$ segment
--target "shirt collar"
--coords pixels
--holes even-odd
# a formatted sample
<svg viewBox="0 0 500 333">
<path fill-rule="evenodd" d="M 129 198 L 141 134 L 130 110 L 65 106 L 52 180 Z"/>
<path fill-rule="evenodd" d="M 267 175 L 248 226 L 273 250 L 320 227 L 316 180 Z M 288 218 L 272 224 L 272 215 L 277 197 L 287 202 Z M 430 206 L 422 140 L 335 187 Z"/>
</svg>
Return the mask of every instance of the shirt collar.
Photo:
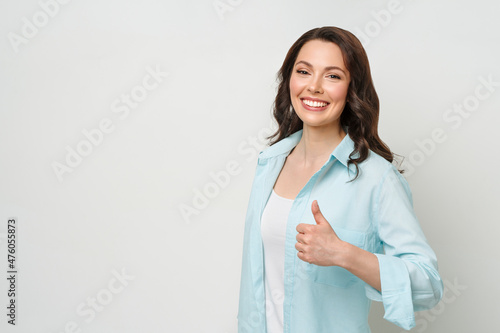
<svg viewBox="0 0 500 333">
<path fill-rule="evenodd" d="M 288 155 L 291 150 L 296 146 L 302 137 L 303 129 L 300 130 L 281 140 L 272 146 L 268 147 L 259 154 L 259 159 L 265 159 L 275 157 L 279 155 L 286 154 Z M 339 160 L 345 167 L 349 167 L 347 163 L 349 159 L 349 155 L 354 151 L 354 141 L 350 138 L 347 127 L 345 127 L 346 136 L 343 139 L 330 155 Z M 353 168 L 352 171 L 355 171 L 355 166 L 351 164 L 350 168 Z M 354 157 L 358 157 L 357 153 Z"/>
</svg>

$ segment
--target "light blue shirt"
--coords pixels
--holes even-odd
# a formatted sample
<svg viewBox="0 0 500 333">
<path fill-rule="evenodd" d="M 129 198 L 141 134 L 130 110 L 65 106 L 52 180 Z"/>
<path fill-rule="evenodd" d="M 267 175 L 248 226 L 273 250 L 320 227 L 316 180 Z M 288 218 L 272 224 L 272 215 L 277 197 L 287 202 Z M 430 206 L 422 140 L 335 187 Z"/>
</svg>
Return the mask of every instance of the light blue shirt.
<svg viewBox="0 0 500 333">
<path fill-rule="evenodd" d="M 407 330 L 415 326 L 414 312 L 433 308 L 440 300 L 443 293 L 443 284 L 439 274 L 436 256 L 426 239 L 413 210 L 412 196 L 408 183 L 391 163 L 371 151 L 367 159 L 359 164 L 360 176 L 352 182 L 347 182 L 355 176 L 355 166 L 346 167 L 350 154 L 354 149 L 354 142 L 347 134 L 330 156 L 328 160 L 310 179 L 296 197 L 288 217 L 285 246 L 284 287 L 285 292 L 283 309 L 285 333 L 364 333 L 371 332 L 368 323 L 368 314 L 372 300 L 382 302 L 385 310 L 385 319 Z M 238 315 L 238 333 L 266 333 L 265 295 L 263 246 L 260 225 L 262 213 L 287 156 L 300 140 L 303 130 L 301 129 L 260 152 L 250 195 L 245 224 Z M 348 271 L 338 266 L 319 266 L 307 263 L 298 258 L 296 248 L 296 226 L 300 223 L 316 224 L 311 211 L 311 203 L 317 199 L 322 213 L 341 239 L 375 254 L 379 262 L 382 293 L 375 289 Z"/>
</svg>

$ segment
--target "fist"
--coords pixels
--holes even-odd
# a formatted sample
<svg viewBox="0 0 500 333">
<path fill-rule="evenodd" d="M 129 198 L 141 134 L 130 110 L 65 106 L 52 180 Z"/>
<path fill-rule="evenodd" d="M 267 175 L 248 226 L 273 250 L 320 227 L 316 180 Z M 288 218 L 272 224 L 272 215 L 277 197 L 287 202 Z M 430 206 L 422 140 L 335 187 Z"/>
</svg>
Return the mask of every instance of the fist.
<svg viewBox="0 0 500 333">
<path fill-rule="evenodd" d="M 296 237 L 297 241 L 296 246 L 298 258 L 308 263 L 323 266 L 339 266 L 341 255 L 345 250 L 345 243 L 337 235 L 329 223 L 323 215 L 320 210 L 317 200 L 313 200 L 311 208 L 316 224 L 315 225 L 302 223 L 297 225 L 296 229 L 298 233 Z"/>
</svg>

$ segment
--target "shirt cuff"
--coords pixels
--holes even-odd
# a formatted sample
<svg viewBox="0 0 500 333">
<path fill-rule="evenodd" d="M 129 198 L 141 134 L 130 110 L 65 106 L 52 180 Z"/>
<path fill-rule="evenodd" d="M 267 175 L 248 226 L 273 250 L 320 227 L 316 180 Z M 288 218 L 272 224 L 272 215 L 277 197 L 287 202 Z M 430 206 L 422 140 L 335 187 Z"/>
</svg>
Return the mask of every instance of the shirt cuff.
<svg viewBox="0 0 500 333">
<path fill-rule="evenodd" d="M 381 285 L 382 293 L 367 284 L 365 286 L 365 292 L 367 297 L 372 300 L 382 302 L 385 310 L 384 318 L 404 329 L 409 330 L 415 326 L 415 318 L 412 297 L 411 283 L 408 271 L 404 262 L 399 258 L 388 255 L 375 253 L 379 262 Z"/>
</svg>

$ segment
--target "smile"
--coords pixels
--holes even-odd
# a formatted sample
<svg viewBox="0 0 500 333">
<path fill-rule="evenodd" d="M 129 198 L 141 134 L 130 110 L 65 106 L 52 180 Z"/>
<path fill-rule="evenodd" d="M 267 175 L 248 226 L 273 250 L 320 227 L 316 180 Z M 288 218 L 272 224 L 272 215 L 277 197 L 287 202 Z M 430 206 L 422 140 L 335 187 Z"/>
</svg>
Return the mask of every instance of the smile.
<svg viewBox="0 0 500 333">
<path fill-rule="evenodd" d="M 328 106 L 330 103 L 324 101 L 318 100 L 311 100 L 306 98 L 302 98 L 301 101 L 304 108 L 311 111 L 321 111 L 326 110 Z"/>
</svg>

